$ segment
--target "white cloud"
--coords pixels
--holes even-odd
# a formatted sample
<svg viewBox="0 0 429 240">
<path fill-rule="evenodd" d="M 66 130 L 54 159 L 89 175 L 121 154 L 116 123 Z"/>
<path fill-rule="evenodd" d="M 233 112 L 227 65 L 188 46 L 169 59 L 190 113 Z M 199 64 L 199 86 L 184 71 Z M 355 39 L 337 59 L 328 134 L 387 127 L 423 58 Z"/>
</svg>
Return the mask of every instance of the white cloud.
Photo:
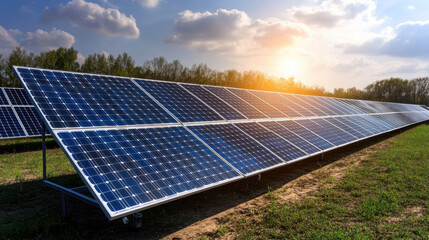
<svg viewBox="0 0 429 240">
<path fill-rule="evenodd" d="M 394 31 L 395 35 L 389 38 L 377 37 L 362 44 L 349 46 L 345 50 L 346 53 L 357 53 L 373 55 L 386 55 L 398 57 L 429 57 L 429 47 L 428 43 L 429 35 L 429 21 L 410 21 L 398 25 Z"/>
<path fill-rule="evenodd" d="M 335 26 L 342 21 L 354 19 L 362 15 L 371 15 L 375 8 L 375 3 L 371 0 L 326 0 L 316 5 L 308 5 L 304 6 L 294 7 L 288 10 L 288 13 L 294 20 L 302 22 L 308 25 L 330 28 Z"/>
<path fill-rule="evenodd" d="M 14 48 L 14 47 L 18 46 L 18 44 L 16 40 L 15 40 L 13 36 L 14 34 L 14 30 L 9 30 L 9 31 L 0 25 L 0 49 Z"/>
<path fill-rule="evenodd" d="M 66 20 L 70 21 L 74 25 L 106 36 L 115 37 L 138 38 L 140 33 L 133 16 L 127 16 L 116 9 L 108 8 L 104 8 L 97 4 L 88 2 L 84 0 L 73 0 L 64 5 L 52 8 L 46 8 L 43 12 L 41 20 L 42 23 L 49 23 Z"/>
<path fill-rule="evenodd" d="M 60 47 L 70 48 L 74 44 L 75 40 L 74 36 L 64 31 L 58 30 L 54 28 L 50 31 L 52 32 L 47 32 L 39 29 L 33 33 L 28 31 L 25 36 L 21 41 L 21 45 L 27 49 L 37 52 L 44 51 L 48 51 L 56 49 Z"/>
<path fill-rule="evenodd" d="M 304 25 L 280 20 L 275 18 L 253 20 L 244 12 L 235 9 L 231 10 L 220 9 L 215 12 L 194 12 L 187 10 L 180 13 L 174 24 L 174 35 L 167 41 L 186 46 L 190 48 L 202 51 L 213 51 L 228 54 L 246 55 L 257 52 L 279 50 L 291 46 L 296 38 L 304 38 L 308 36 L 308 30 Z"/>
<path fill-rule="evenodd" d="M 415 10 L 415 6 L 411 5 L 410 5 L 406 8 L 409 10 Z"/>
<path fill-rule="evenodd" d="M 148 8 L 152 8 L 157 6 L 160 1 L 161 0 L 134 0 L 137 1 L 142 6 Z"/>
<path fill-rule="evenodd" d="M 79 64 L 83 64 L 84 63 L 86 58 L 80 53 L 78 53 L 77 56 L 77 60 L 76 60 Z"/>
</svg>

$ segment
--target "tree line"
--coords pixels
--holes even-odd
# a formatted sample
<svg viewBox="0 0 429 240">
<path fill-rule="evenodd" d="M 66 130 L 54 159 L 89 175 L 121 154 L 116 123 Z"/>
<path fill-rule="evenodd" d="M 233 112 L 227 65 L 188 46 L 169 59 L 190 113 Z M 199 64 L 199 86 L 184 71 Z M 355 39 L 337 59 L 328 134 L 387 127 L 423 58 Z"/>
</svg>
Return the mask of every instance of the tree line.
<svg viewBox="0 0 429 240">
<path fill-rule="evenodd" d="M 244 71 L 230 70 L 220 71 L 209 68 L 206 64 L 201 63 L 187 67 L 181 64 L 179 60 L 169 62 L 163 57 L 159 57 L 146 61 L 141 65 L 136 65 L 132 57 L 127 52 L 116 56 L 100 53 L 90 54 L 81 65 L 77 62 L 78 52 L 73 48 L 60 48 L 35 55 L 18 46 L 7 56 L 0 55 L 0 87 L 21 87 L 20 83 L 13 71 L 12 66 L 14 65 L 90 73 L 130 77 L 154 79 L 179 82 L 225 86 L 252 89 L 334 97 L 408 103 L 429 105 L 429 78 L 427 77 L 409 80 L 398 78 L 380 80 L 370 84 L 363 89 L 351 88 L 346 89 L 337 88 L 330 92 L 319 86 L 307 86 L 297 81 L 293 78 L 273 77 L 258 71 Z"/>
</svg>

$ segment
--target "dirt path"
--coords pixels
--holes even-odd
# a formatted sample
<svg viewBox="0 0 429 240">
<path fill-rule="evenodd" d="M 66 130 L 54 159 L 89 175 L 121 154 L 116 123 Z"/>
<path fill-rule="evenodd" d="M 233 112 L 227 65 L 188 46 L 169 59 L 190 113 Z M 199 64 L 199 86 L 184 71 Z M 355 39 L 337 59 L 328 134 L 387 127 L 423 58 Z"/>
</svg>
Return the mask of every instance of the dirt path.
<svg viewBox="0 0 429 240">
<path fill-rule="evenodd" d="M 334 153 L 328 153 L 323 161 L 327 163 L 327 165 L 305 174 L 307 164 L 315 164 L 314 160 L 303 164 L 297 168 L 285 170 L 290 172 L 282 175 L 278 177 L 289 177 L 293 179 L 280 186 L 276 186 L 274 192 L 280 202 L 285 202 L 295 200 L 299 200 L 312 195 L 317 190 L 323 185 L 329 184 L 333 185 L 347 173 L 351 169 L 359 165 L 362 160 L 378 151 L 382 151 L 390 147 L 395 136 L 384 141 L 379 142 L 373 145 L 360 146 L 362 149 L 351 154 L 349 149 L 338 150 Z M 208 233 L 209 237 L 217 231 L 219 224 L 223 223 L 225 218 L 231 215 L 238 218 L 243 217 L 255 217 L 255 209 L 263 209 L 270 201 L 266 193 L 260 196 L 223 211 L 192 224 L 180 230 L 165 236 L 164 239 L 199 239 L 203 233 Z M 281 181 L 273 182 L 269 183 L 275 185 L 279 182 L 284 183 L 284 179 Z M 357 149 L 359 146 L 350 146 Z M 304 174 L 299 172 L 304 170 Z"/>
</svg>

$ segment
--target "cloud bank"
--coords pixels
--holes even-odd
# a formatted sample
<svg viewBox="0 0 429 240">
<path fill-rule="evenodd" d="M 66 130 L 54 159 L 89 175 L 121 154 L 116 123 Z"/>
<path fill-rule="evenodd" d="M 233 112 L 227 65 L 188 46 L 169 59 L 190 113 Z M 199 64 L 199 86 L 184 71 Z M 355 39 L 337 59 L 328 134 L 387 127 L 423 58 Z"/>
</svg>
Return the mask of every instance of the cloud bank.
<svg viewBox="0 0 429 240">
<path fill-rule="evenodd" d="M 305 24 L 318 27 L 330 28 L 334 27 L 342 21 L 354 19 L 360 15 L 362 15 L 366 13 L 369 14 L 375 9 L 375 3 L 370 0 L 326 0 L 317 5 L 305 6 L 294 7 L 288 10 L 288 13 L 294 20 L 305 23 Z"/>
<path fill-rule="evenodd" d="M 88 2 L 84 0 L 73 0 L 64 5 L 52 8 L 47 8 L 42 12 L 41 23 L 52 23 L 60 21 L 68 21 L 72 24 L 90 31 L 98 33 L 105 36 L 114 37 L 137 38 L 139 37 L 140 33 L 139 29 L 133 16 L 127 16 L 116 9 L 108 8 L 104 8 L 97 4 Z"/>
<path fill-rule="evenodd" d="M 308 29 L 302 24 L 283 21 L 276 18 L 260 19 L 253 20 L 244 12 L 235 9 L 231 10 L 220 9 L 215 12 L 194 12 L 187 10 L 179 13 L 174 24 L 174 34 L 167 42 L 183 45 L 200 51 L 211 51 L 223 53 L 235 54 L 239 55 L 257 51 L 276 51 L 291 46 L 295 39 L 304 38 L 308 36 Z"/>
<path fill-rule="evenodd" d="M 429 21 L 410 21 L 398 25 L 395 30 L 396 34 L 392 37 L 387 39 L 383 37 L 377 37 L 362 44 L 349 46 L 345 49 L 345 53 L 355 53 L 373 55 L 387 55 L 397 57 L 429 57 L 429 47 L 428 43 L 429 39 Z"/>
</svg>

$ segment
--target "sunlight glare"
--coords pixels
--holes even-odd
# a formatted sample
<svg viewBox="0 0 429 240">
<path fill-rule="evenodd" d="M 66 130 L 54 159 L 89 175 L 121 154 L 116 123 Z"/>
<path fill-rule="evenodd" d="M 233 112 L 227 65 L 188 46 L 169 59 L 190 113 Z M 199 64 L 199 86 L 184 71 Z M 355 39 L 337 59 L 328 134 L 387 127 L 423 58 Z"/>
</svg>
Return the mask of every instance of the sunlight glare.
<svg viewBox="0 0 429 240">
<path fill-rule="evenodd" d="M 295 77 L 300 73 L 301 69 L 301 64 L 299 59 L 297 58 L 292 58 L 288 57 L 281 60 L 280 59 L 279 69 L 280 74 L 284 77 L 289 77 L 293 76 Z"/>
</svg>

